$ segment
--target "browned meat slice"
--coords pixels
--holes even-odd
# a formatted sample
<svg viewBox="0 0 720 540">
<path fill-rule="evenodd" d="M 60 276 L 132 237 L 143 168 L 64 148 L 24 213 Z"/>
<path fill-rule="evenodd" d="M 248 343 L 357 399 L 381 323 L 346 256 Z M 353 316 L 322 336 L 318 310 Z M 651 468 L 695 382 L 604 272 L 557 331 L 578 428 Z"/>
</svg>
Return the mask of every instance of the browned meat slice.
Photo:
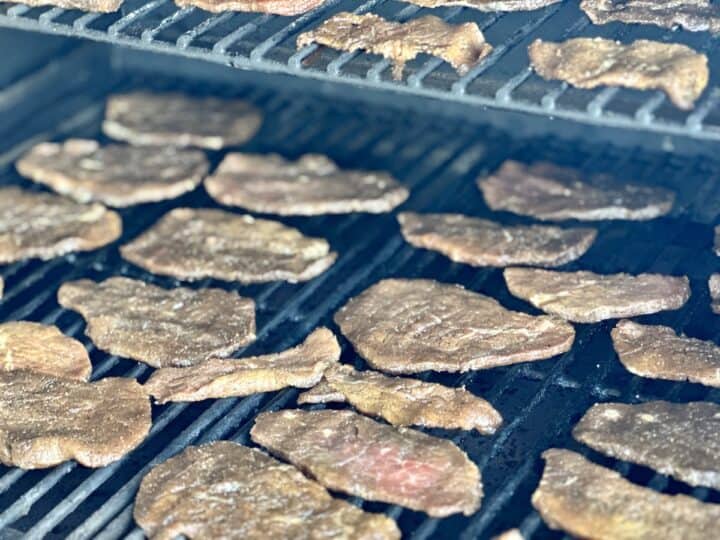
<svg viewBox="0 0 720 540">
<path fill-rule="evenodd" d="M 539 39 L 530 44 L 529 53 L 532 66 L 542 78 L 562 80 L 579 88 L 590 89 L 605 85 L 626 87 L 641 90 L 656 89 L 663 90 L 677 107 L 684 110 L 691 109 L 706 87 L 709 79 L 708 61 L 706 56 L 684 45 L 644 40 L 637 40 L 628 46 L 616 41 L 600 38 L 576 38 L 560 43 L 543 42 Z"/>
<path fill-rule="evenodd" d="M 297 404 L 313 404 L 330 403 L 334 402 L 339 403 L 343 403 L 347 401 L 345 395 L 335 389 L 323 378 L 319 383 L 308 390 L 300 394 L 297 399 Z"/>
<path fill-rule="evenodd" d="M 226 156 L 212 176 L 205 179 L 205 186 L 209 194 L 221 204 L 243 207 L 255 212 L 285 215 L 314 215 L 359 212 L 381 213 L 390 211 L 408 198 L 408 190 L 387 173 L 347 170 L 340 170 L 335 163 L 322 155 L 308 154 L 295 161 L 288 161 L 278 155 L 258 155 L 231 153 Z"/>
<path fill-rule="evenodd" d="M 711 299 L 711 308 L 714 313 L 720 314 L 720 273 L 715 273 L 710 276 L 708 283 L 709 290 Z"/>
<path fill-rule="evenodd" d="M 545 469 L 539 486 L 532 498 L 533 504 L 547 524 L 553 529 L 561 529 L 577 537 L 601 540 L 706 540 L 714 537 L 720 517 L 720 505 L 704 503 L 685 495 L 668 495 L 659 493 L 649 488 L 638 486 L 624 479 L 615 471 L 594 464 L 579 454 L 567 450 L 551 449 L 543 454 L 546 461 Z"/>
<path fill-rule="evenodd" d="M 636 405 L 617 403 L 596 404 L 588 411 L 573 431 L 573 437 L 597 450 L 613 457 L 647 466 L 695 486 L 707 486 L 720 489 L 720 405 L 708 402 L 674 403 L 655 401 Z"/>
<path fill-rule="evenodd" d="M 537 225 L 523 226 L 507 226 L 488 220 L 473 218 L 458 214 L 419 214 L 407 212 L 399 214 L 398 218 L 404 238 L 414 246 L 438 251 L 454 261 L 479 266 L 535 265 L 549 267 L 558 266 L 577 259 L 587 251 L 596 237 L 596 230 L 589 228 L 563 229 L 559 227 Z"/>
<path fill-rule="evenodd" d="M 717 255 L 720 255 L 720 225 L 719 225 L 714 228 L 714 250 Z"/>
<path fill-rule="evenodd" d="M 97 249 L 111 243 L 120 237 L 122 230 L 122 221 L 118 214 L 97 203 L 89 204 L 81 204 L 53 194 L 24 191 L 14 187 L 0 188 L 0 264 L 35 258 L 47 260 L 75 251 L 88 251 Z"/>
<path fill-rule="evenodd" d="M 604 24 L 616 21 L 627 23 L 651 24 L 666 28 L 681 27 L 690 31 L 701 31 L 720 32 L 720 8 L 706 0 L 584 0 L 580 3 L 582 8 L 594 24 Z"/>
<path fill-rule="evenodd" d="M 217 13 L 229 11 L 234 11 L 267 13 L 288 16 L 298 15 L 310 11 L 323 4 L 326 0 L 209 0 L 175 0 L 176 4 L 181 7 L 197 7 L 206 11 Z"/>
<path fill-rule="evenodd" d="M 308 388 L 318 383 L 329 366 L 338 361 L 340 356 L 340 347 L 331 331 L 324 327 L 313 332 L 303 344 L 283 352 L 234 360 L 220 359 L 212 359 L 195 366 L 187 368 L 166 368 L 155 371 L 145 385 L 145 390 L 160 403 L 171 401 L 199 401 L 204 399 L 247 396 L 256 393 L 276 391 L 286 387 Z"/>
<path fill-rule="evenodd" d="M 120 248 L 122 256 L 129 261 L 151 272 L 190 281 L 208 278 L 253 283 L 283 280 L 291 282 L 305 281 L 320 275 L 335 261 L 336 253 L 330 251 L 328 242 L 324 239 L 307 237 L 297 230 L 279 222 L 210 209 L 177 208 L 167 213 L 156 224 L 134 240 Z"/>
<path fill-rule="evenodd" d="M 194 365 L 215 356 L 226 356 L 255 339 L 255 306 L 253 300 L 222 289 L 201 289 L 177 288 L 169 290 L 140 281 L 122 277 L 114 277 L 99 283 L 87 280 L 64 283 L 58 291 L 58 302 L 64 307 L 78 311 L 88 321 L 86 333 L 99 348 L 113 354 L 143 362 L 155 367 Z"/>
<path fill-rule="evenodd" d="M 99 201 L 111 206 L 122 207 L 174 198 L 197 187 L 208 170 L 208 162 L 203 152 L 172 147 L 137 147 L 113 144 L 102 147 L 96 141 L 84 139 L 71 139 L 62 144 L 42 143 L 34 147 L 17 162 L 16 166 L 20 174 L 49 187 L 80 202 Z"/>
<path fill-rule="evenodd" d="M 430 436 L 415 430 L 389 426 L 349 411 L 324 410 L 320 411 L 287 410 L 260 414 L 251 432 L 251 439 L 305 471 L 326 487 L 366 499 L 398 504 L 439 518 L 460 512 L 470 515 L 479 508 L 482 495 L 480 472 L 463 451 L 449 441 Z"/>
<path fill-rule="evenodd" d="M 514 161 L 506 161 L 495 173 L 485 178 L 478 179 L 478 185 L 489 207 L 494 210 L 504 210 L 545 220 L 562 220 L 566 219 L 593 220 L 619 219 L 632 220 L 647 220 L 666 214 L 671 210 L 675 198 L 674 193 L 666 189 L 614 182 L 602 175 L 596 175 L 583 182 L 578 171 L 553 165 L 549 163 L 538 163 L 530 166 Z"/>
<path fill-rule="evenodd" d="M 463 388 L 452 388 L 411 378 L 392 377 L 371 371 L 358 371 L 347 365 L 338 365 L 326 370 L 323 381 L 326 389 L 335 390 L 341 397 L 341 401 L 346 401 L 362 413 L 380 417 L 395 426 L 418 426 L 468 430 L 475 429 L 484 434 L 493 434 L 502 423 L 502 417 L 487 401 L 474 395 Z M 325 392 L 322 397 L 334 402 L 334 394 Z M 316 403 L 320 402 L 320 394 L 316 393 L 310 400 Z"/>
<path fill-rule="evenodd" d="M 244 143 L 255 135 L 261 124 L 262 118 L 260 112 L 246 101 L 211 98 L 195 98 L 177 93 L 134 92 L 112 96 L 108 99 L 103 129 L 104 133 L 110 137 L 137 145 L 161 146 L 166 145 L 185 147 L 193 146 L 215 150 Z"/>
<path fill-rule="evenodd" d="M 621 274 L 602 275 L 587 271 L 563 272 L 529 268 L 508 268 L 503 271 L 506 283 L 512 294 L 529 302 L 539 309 L 574 322 L 593 323 L 608 319 L 634 316 L 681 308 L 690 296 L 689 282 L 686 276 L 678 277 L 655 274 L 641 274 L 637 275 Z"/>
<path fill-rule="evenodd" d="M 51 376 L 82 380 L 88 380 L 92 369 L 88 354 L 83 344 L 72 338 L 65 336 L 57 327 L 26 321 L 0 323 L 0 371 L 26 370 Z"/>
<path fill-rule="evenodd" d="M 88 467 L 101 467 L 119 459 L 139 445 L 144 440 L 151 426 L 151 408 L 148 396 L 133 378 L 108 378 L 92 383 L 17 370 L 0 373 L 0 463 L 27 469 L 47 468 L 72 459 Z"/>
<path fill-rule="evenodd" d="M 21 3 L 32 7 L 53 6 L 65 9 L 74 9 L 86 11 L 108 13 L 117 11 L 124 0 L 6 0 L 12 3 Z"/>
<path fill-rule="evenodd" d="M 715 343 L 676 335 L 673 329 L 665 326 L 642 325 L 624 319 L 618 323 L 611 333 L 614 346 L 621 362 L 630 372 L 644 377 L 701 383 L 710 386 L 720 387 L 720 348 Z"/>
<path fill-rule="evenodd" d="M 380 55 L 394 63 L 393 77 L 400 80 L 406 62 L 413 60 L 419 53 L 427 53 L 441 58 L 451 64 L 460 74 L 464 74 L 472 67 L 484 59 L 494 49 L 486 41 L 477 24 L 471 23 L 452 25 L 435 16 L 429 15 L 403 23 L 388 21 L 375 14 L 357 14 L 341 12 L 328 19 L 316 29 L 300 34 L 297 39 L 298 49 L 313 43 L 351 52 L 361 50 Z"/>
<path fill-rule="evenodd" d="M 463 6 L 485 12 L 494 12 L 529 11 L 543 8 L 561 1 L 562 0 L 409 0 L 409 2 L 420 6 L 432 8 L 446 6 Z"/>
<path fill-rule="evenodd" d="M 293 466 L 284 464 L 260 451 L 227 441 L 219 441 L 205 445 L 191 447 L 152 469 L 142 480 L 135 503 L 134 518 L 148 536 L 156 540 L 171 540 L 179 537 L 196 538 L 259 540 L 273 539 L 342 540 L 392 540 L 401 538 L 395 521 L 380 514 L 368 513 L 344 501 L 332 498 L 325 488 L 306 477 Z"/>
<path fill-rule="evenodd" d="M 444 284 L 430 280 L 386 279 L 376 284 L 348 302 L 334 317 L 343 333 L 352 343 L 359 354 L 375 368 L 392 373 L 415 373 L 428 370 L 461 372 L 548 358 L 569 350 L 574 340 L 574 330 L 571 325 L 555 317 L 541 316 L 537 317 L 505 309 L 494 299 L 465 289 L 458 285 Z"/>
</svg>

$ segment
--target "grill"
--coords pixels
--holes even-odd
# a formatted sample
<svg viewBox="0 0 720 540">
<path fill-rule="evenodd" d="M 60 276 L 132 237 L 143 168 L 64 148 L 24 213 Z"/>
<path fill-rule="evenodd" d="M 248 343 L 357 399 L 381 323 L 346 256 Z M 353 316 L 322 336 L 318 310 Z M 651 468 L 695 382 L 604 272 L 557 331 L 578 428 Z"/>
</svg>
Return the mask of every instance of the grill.
<svg viewBox="0 0 720 540">
<path fill-rule="evenodd" d="M 581 261 L 565 267 L 603 272 L 652 272 L 689 275 L 694 295 L 682 310 L 639 318 L 642 322 L 664 324 L 698 338 L 719 339 L 720 319 L 710 313 L 706 280 L 719 263 L 712 251 L 712 227 L 720 211 L 720 160 L 645 149 L 640 140 L 625 146 L 577 141 L 570 146 L 563 138 L 550 135 L 524 137 L 485 125 L 449 121 L 441 114 L 410 115 L 372 104 L 350 104 L 238 84 L 223 84 L 194 77 L 151 76 L 111 61 L 104 47 L 64 40 L 48 43 L 50 61 L 38 61 L 0 89 L 0 184 L 39 189 L 14 173 L 12 161 L 34 142 L 75 136 L 99 138 L 104 101 L 109 93 L 134 89 L 175 90 L 248 99 L 264 111 L 266 120 L 261 132 L 241 149 L 253 152 L 277 152 L 292 158 L 311 151 L 325 153 L 342 166 L 387 170 L 412 189 L 412 195 L 402 208 L 423 211 L 453 211 L 482 217 L 491 215 L 473 181 L 506 159 L 541 160 L 668 187 L 679 195 L 672 215 L 648 222 L 600 222 L 598 240 Z M 578 450 L 636 482 L 667 493 L 688 493 L 704 501 L 720 502 L 720 491 L 692 488 L 644 468 L 604 457 L 574 442 L 569 431 L 590 405 L 598 401 L 705 400 L 720 403 L 720 390 L 697 385 L 648 380 L 630 375 L 618 362 L 609 339 L 610 323 L 577 326 L 577 340 L 569 353 L 544 361 L 463 374 L 422 374 L 423 379 L 466 388 L 494 403 L 506 422 L 492 438 L 472 432 L 425 430 L 456 442 L 482 470 L 485 492 L 482 508 L 475 515 L 435 519 L 395 506 L 350 499 L 367 510 L 384 512 L 397 520 L 405 538 L 486 538 L 518 526 L 527 538 L 564 538 L 546 527 L 529 502 L 542 472 L 541 451 L 554 446 Z M 460 83 L 433 60 L 412 65 L 410 82 L 397 84 L 386 79 L 388 65 L 368 63 L 366 56 L 320 53 L 328 68 L 303 67 L 310 51 L 294 52 L 289 36 L 343 6 L 331 0 L 324 9 L 293 20 L 267 16 L 225 15 L 210 18 L 193 10 L 176 11 L 168 2 L 152 2 L 136 10 L 132 2 L 123 15 L 100 16 L 21 7 L 3 7 L 2 23 L 81 35 L 153 49 L 166 49 L 246 67 L 289 71 L 315 77 L 342 79 L 362 65 L 362 84 L 416 93 L 428 92 L 430 81 L 450 81 L 446 90 L 431 90 L 443 98 L 507 108 L 519 107 L 522 88 L 539 84 L 525 67 L 500 81 L 507 91 L 508 101 L 487 93 L 492 67 L 478 69 Z M 71 462 L 42 472 L 0 467 L 0 538 L 143 538 L 132 519 L 132 505 L 139 482 L 148 469 L 191 445 L 224 438 L 248 444 L 248 433 L 258 412 L 295 406 L 298 390 L 247 397 L 153 407 L 153 428 L 147 440 L 129 456 L 105 468 L 90 471 Z M 326 237 L 340 256 L 335 265 L 310 283 L 242 286 L 205 279 L 192 287 L 224 287 L 256 299 L 259 340 L 235 356 L 279 351 L 298 343 L 315 327 L 326 324 L 338 333 L 331 316 L 347 299 L 384 277 L 422 277 L 461 284 L 494 297 L 508 308 L 539 313 L 508 293 L 499 270 L 473 268 L 403 243 L 393 215 L 358 215 L 282 219 L 307 234 Z M 117 246 L 133 238 L 171 208 L 216 206 L 201 188 L 176 200 L 121 209 L 126 232 L 118 243 L 95 252 L 70 255 L 47 262 L 31 261 L 0 267 L 7 288 L 0 306 L 0 321 L 23 319 L 59 325 L 63 332 L 84 342 L 91 354 L 94 379 L 108 376 L 149 377 L 150 367 L 99 352 L 83 334 L 84 320 L 56 304 L 56 291 L 62 282 L 80 278 L 101 279 L 122 274 L 169 287 L 180 283 L 144 272 L 120 259 Z M 676 124 L 659 119 L 666 103 L 656 96 L 644 105 L 649 122 L 638 121 L 636 113 L 610 115 L 610 107 L 634 99 L 631 91 L 599 91 L 577 115 L 581 119 L 598 123 L 620 122 L 650 130 L 680 130 L 695 137 L 715 137 L 710 123 L 714 100 L 710 96 L 689 116 L 700 115 L 698 129 L 688 118 Z M 521 19 L 507 44 L 491 61 L 518 54 L 515 46 L 543 32 L 589 32 L 588 27 L 560 25 L 560 21 L 577 19 L 577 9 L 564 4 L 529 15 L 479 15 L 490 30 Z M 582 97 L 572 89 L 554 86 L 554 114 L 571 114 L 561 103 Z M 343 361 L 363 365 L 346 340 L 342 339 Z M 231 26 L 235 30 L 201 48 L 204 38 Z M 494 213 L 493 217 L 509 223 L 528 222 L 516 215 Z M 393 2 L 364 4 L 361 9 L 389 10 Z M 160 43 L 172 29 L 182 32 L 168 46 Z M 446 15 L 460 21 L 461 10 L 446 10 Z M 399 12 L 408 17 L 420 11 L 407 6 Z M 542 98 L 536 112 L 547 110 L 549 98 Z M 217 152 L 209 155 L 216 165 L 224 154 Z M 149 65 L 163 61 L 143 54 Z"/>
<path fill-rule="evenodd" d="M 614 88 L 586 91 L 569 88 L 565 83 L 544 81 L 529 69 L 526 48 L 535 38 L 558 40 L 581 36 L 599 36 L 627 41 L 642 38 L 684 43 L 707 54 L 712 65 L 718 61 L 718 40 L 705 33 L 674 32 L 646 26 L 614 24 L 593 26 L 574 2 L 563 2 L 540 10 L 524 13 L 484 13 L 462 8 L 425 9 L 392 0 L 369 0 L 359 5 L 349 0 L 328 0 L 323 6 L 299 17 L 225 13 L 213 15 L 194 8 L 179 8 L 170 0 L 127 0 L 117 14 L 91 14 L 54 8 L 29 8 L 23 5 L 6 4 L 0 8 L 0 25 L 87 38 L 146 50 L 176 54 L 245 69 L 286 74 L 325 81 L 350 83 L 355 87 L 389 91 L 403 95 L 441 100 L 445 110 L 452 104 L 458 113 L 467 116 L 468 107 L 501 109 L 610 127 L 630 129 L 703 140 L 720 141 L 720 96 L 715 75 L 695 111 L 683 113 L 672 106 L 661 92 L 648 93 Z M 341 53 L 313 45 L 296 51 L 295 39 L 299 33 L 315 26 L 338 11 L 373 12 L 398 22 L 432 12 L 453 23 L 476 21 L 495 49 L 491 56 L 461 78 L 445 63 L 425 55 L 407 65 L 405 81 L 392 81 L 388 62 L 375 56 L 356 53 Z"/>
</svg>

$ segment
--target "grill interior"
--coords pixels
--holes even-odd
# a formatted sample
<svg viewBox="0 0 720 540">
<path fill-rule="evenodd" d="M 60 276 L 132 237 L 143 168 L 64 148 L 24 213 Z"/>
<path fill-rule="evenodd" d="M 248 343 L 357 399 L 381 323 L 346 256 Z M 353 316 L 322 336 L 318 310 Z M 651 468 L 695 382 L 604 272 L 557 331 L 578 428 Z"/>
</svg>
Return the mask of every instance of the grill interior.
<svg viewBox="0 0 720 540">
<path fill-rule="evenodd" d="M 347 0 L 329 0 L 322 6 L 304 15 L 291 17 L 245 13 L 224 13 L 215 15 L 193 8 L 179 8 L 170 0 L 126 0 L 119 12 L 112 14 L 94 14 L 56 8 L 30 8 L 24 5 L 0 4 L 0 25 L 82 37 L 144 49 L 181 55 L 246 69 L 289 74 L 327 81 L 350 83 L 367 88 L 389 90 L 407 95 L 439 99 L 445 102 L 510 110 L 610 126 L 709 140 L 720 140 L 720 97 L 717 74 L 712 72 L 708 89 L 692 112 L 682 112 L 671 105 L 662 93 L 608 88 L 591 91 L 569 88 L 565 83 L 542 80 L 529 69 L 526 48 L 534 39 L 559 40 L 582 36 L 597 36 L 628 41 L 646 39 L 683 43 L 707 54 L 711 65 L 717 65 L 720 58 L 716 38 L 705 32 L 670 31 L 650 26 L 615 23 L 594 27 L 575 2 L 562 2 L 537 11 L 513 13 L 483 13 L 463 7 L 428 9 L 392 0 L 369 0 L 361 4 Z M 300 32 L 313 28 L 339 11 L 374 12 L 392 20 L 401 21 L 432 13 L 452 23 L 476 21 L 495 49 L 493 54 L 465 76 L 459 77 L 451 67 L 435 58 L 423 55 L 407 66 L 405 80 L 398 82 L 392 80 L 388 63 L 377 56 L 354 53 L 342 53 L 314 45 L 296 51 L 295 40 Z"/>
<path fill-rule="evenodd" d="M 679 199 L 672 215 L 649 222 L 600 222 L 598 240 L 581 260 L 564 268 L 602 272 L 656 272 L 689 275 L 694 295 L 683 309 L 640 318 L 644 322 L 666 324 L 697 338 L 718 339 L 720 318 L 710 313 L 706 278 L 719 264 L 712 250 L 712 226 L 720 210 L 720 161 L 691 159 L 667 153 L 653 153 L 637 148 L 567 143 L 551 137 L 520 139 L 488 127 L 448 123 L 428 115 L 416 118 L 369 106 L 320 103 L 291 94 L 129 74 L 102 69 L 92 48 L 73 46 L 47 65 L 0 90 L 0 110 L 4 119 L 0 131 L 0 184 L 40 189 L 16 175 L 11 162 L 29 145 L 40 140 L 83 136 L 103 139 L 99 129 L 105 97 L 112 92 L 141 88 L 248 98 L 264 111 L 266 120 L 260 133 L 241 150 L 256 152 L 278 152 L 292 159 L 306 152 L 324 152 L 343 166 L 387 170 L 412 189 L 412 195 L 401 209 L 460 212 L 477 216 L 490 216 L 473 179 L 511 157 L 523 161 L 548 160 L 588 172 L 607 172 L 617 177 L 666 186 L 676 191 Z M 426 430 L 456 442 L 482 470 L 486 496 L 478 514 L 437 520 L 396 506 L 352 500 L 367 510 L 385 512 L 397 520 L 406 538 L 486 538 L 518 525 L 527 538 L 563 538 L 562 534 L 548 530 L 529 503 L 542 471 L 541 452 L 550 446 L 577 449 L 638 483 L 669 493 L 686 492 L 702 500 L 720 502 L 720 491 L 692 488 L 642 467 L 607 459 L 572 441 L 569 430 L 594 401 L 708 400 L 720 403 L 720 390 L 697 385 L 646 380 L 629 374 L 618 362 L 609 340 L 610 323 L 577 326 L 577 340 L 571 352 L 549 360 L 463 374 L 422 374 L 424 379 L 467 388 L 494 403 L 506 422 L 492 438 L 472 432 Z M 148 469 L 188 446 L 217 439 L 245 442 L 258 412 L 295 406 L 296 390 L 246 397 L 153 407 L 153 430 L 143 445 L 119 462 L 95 471 L 70 462 L 42 472 L 0 467 L 0 538 L 142 538 L 131 517 L 136 487 Z M 455 264 L 432 252 L 415 249 L 403 242 L 393 215 L 358 215 L 281 219 L 308 234 L 327 237 L 340 259 L 325 274 L 305 284 L 276 283 L 249 286 L 206 280 L 190 286 L 229 288 L 256 299 L 259 340 L 235 356 L 279 351 L 300 342 L 313 328 L 325 324 L 337 332 L 331 316 L 347 299 L 384 277 L 423 277 L 461 284 L 494 297 L 508 308 L 537 313 L 532 307 L 509 295 L 499 270 Z M 216 206 L 201 188 L 178 199 L 121 210 L 126 230 L 121 241 L 97 252 L 71 255 L 46 262 L 32 261 L 1 267 L 7 290 L 0 306 L 0 321 L 23 319 L 55 324 L 87 345 L 94 366 L 93 377 L 126 376 L 146 380 L 151 368 L 98 351 L 83 334 L 84 322 L 78 314 L 59 308 L 55 293 L 62 282 L 83 278 L 98 280 L 120 274 L 171 287 L 180 283 L 144 272 L 120 259 L 117 246 L 136 236 L 171 208 L 179 206 Z M 343 361 L 365 366 L 342 337 Z M 492 218 L 519 224 L 528 220 L 505 213 L 493 213 Z M 223 153 L 210 153 L 214 166 Z"/>
</svg>

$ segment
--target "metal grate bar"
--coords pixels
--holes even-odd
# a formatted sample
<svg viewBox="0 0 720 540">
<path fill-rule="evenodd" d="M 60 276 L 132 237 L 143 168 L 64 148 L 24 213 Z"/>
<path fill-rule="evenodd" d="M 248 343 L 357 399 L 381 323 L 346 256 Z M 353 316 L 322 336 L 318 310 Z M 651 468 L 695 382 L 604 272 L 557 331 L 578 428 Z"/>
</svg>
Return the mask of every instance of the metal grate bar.
<svg viewBox="0 0 720 540">
<path fill-rule="evenodd" d="M 140 20 L 144 16 L 153 11 L 168 1 L 169 0 L 152 0 L 126 15 L 111 25 L 107 31 L 110 36 L 117 37 L 120 33 L 122 31 L 133 23 Z"/>
<path fill-rule="evenodd" d="M 175 12 L 161 21 L 158 25 L 152 28 L 146 29 L 141 33 L 141 39 L 146 42 L 152 42 L 157 34 L 176 23 L 186 18 L 196 11 L 194 7 L 187 7 Z"/>
<path fill-rule="evenodd" d="M 515 32 L 503 43 L 495 47 L 491 54 L 482 62 L 463 76 L 456 82 L 452 85 L 452 92 L 458 94 L 462 94 L 466 93 L 468 85 L 496 63 L 520 41 L 538 28 L 560 9 L 561 3 L 559 3 L 547 9 L 540 16 L 522 26 Z"/>
<path fill-rule="evenodd" d="M 192 42 L 206 32 L 231 19 L 234 13 L 226 12 L 221 14 L 212 16 L 206 19 L 201 23 L 185 32 L 177 39 L 176 43 L 179 48 L 185 49 L 192 44 Z"/>
</svg>

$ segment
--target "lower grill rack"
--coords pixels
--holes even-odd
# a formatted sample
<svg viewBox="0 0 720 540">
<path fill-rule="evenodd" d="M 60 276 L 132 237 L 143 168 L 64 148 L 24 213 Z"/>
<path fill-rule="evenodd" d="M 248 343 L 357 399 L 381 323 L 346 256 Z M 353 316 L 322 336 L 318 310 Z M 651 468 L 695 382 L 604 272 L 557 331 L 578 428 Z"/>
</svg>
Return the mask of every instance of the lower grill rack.
<svg viewBox="0 0 720 540">
<path fill-rule="evenodd" d="M 242 150 L 279 153 L 292 158 L 309 151 L 325 153 L 344 166 L 388 170 L 413 190 L 403 208 L 421 211 L 450 211 L 488 217 L 489 213 L 473 180 L 506 159 L 549 160 L 589 172 L 602 171 L 639 182 L 657 182 L 678 192 L 678 205 L 671 216 L 648 222 L 600 222 L 598 240 L 582 260 L 567 267 L 602 272 L 658 272 L 690 275 L 693 292 L 690 302 L 680 310 L 643 318 L 704 339 L 719 339 L 720 323 L 710 312 L 705 280 L 718 263 L 711 249 L 712 227 L 717 215 L 719 161 L 684 159 L 676 156 L 605 146 L 578 145 L 574 147 L 554 138 L 519 140 L 488 128 L 449 125 L 431 117 L 410 120 L 367 106 L 327 106 L 292 96 L 245 89 L 205 87 L 176 80 L 147 80 L 120 74 L 92 93 L 74 91 L 35 110 L 32 131 L 17 130 L 11 146 L 2 146 L 0 183 L 40 189 L 20 178 L 9 165 L 14 155 L 32 139 L 98 136 L 103 101 L 107 93 L 134 88 L 179 89 L 187 92 L 242 96 L 256 103 L 265 113 L 264 129 Z M 542 471 L 541 452 L 550 447 L 574 448 L 617 470 L 634 481 L 668 493 L 685 492 L 703 500 L 720 502 L 720 493 L 707 489 L 693 489 L 641 467 L 603 458 L 572 441 L 569 430 L 593 402 L 612 400 L 631 402 L 651 399 L 720 401 L 720 391 L 696 385 L 647 380 L 630 375 L 617 361 L 608 336 L 611 323 L 577 326 L 577 340 L 571 351 L 554 359 L 463 374 L 422 374 L 423 379 L 463 386 L 494 403 L 506 421 L 495 436 L 437 430 L 427 431 L 454 440 L 482 470 L 485 492 L 482 509 L 471 517 L 455 516 L 440 520 L 394 506 L 350 499 L 368 510 L 385 512 L 397 520 L 405 538 L 484 538 L 518 526 L 527 538 L 562 538 L 545 526 L 529 503 Z M 150 468 L 190 445 L 224 438 L 249 443 L 248 433 L 258 412 L 296 406 L 297 390 L 248 397 L 154 407 L 152 433 L 138 449 L 115 464 L 93 471 L 70 462 L 42 472 L 0 467 L 0 538 L 142 538 L 132 519 L 132 504 L 141 478 Z M 428 251 L 414 249 L 403 242 L 393 215 L 358 215 L 283 219 L 307 234 L 327 237 L 340 258 L 326 273 L 308 283 L 243 286 L 206 280 L 192 286 L 221 286 L 254 298 L 257 305 L 258 340 L 236 356 L 282 350 L 297 343 L 319 324 L 335 328 L 331 315 L 352 296 L 384 277 L 422 277 L 457 283 L 494 297 L 511 309 L 535 311 L 508 293 L 499 270 L 464 266 Z M 146 380 L 151 368 L 102 353 L 83 334 L 84 320 L 57 305 L 56 292 L 62 282 L 85 277 L 97 280 L 121 274 L 166 286 L 178 285 L 177 281 L 148 274 L 120 259 L 117 246 L 140 233 L 169 209 L 178 206 L 216 206 L 201 188 L 176 200 L 121 210 L 126 230 L 120 242 L 99 251 L 68 256 L 44 263 L 33 261 L 1 267 L 7 290 L 0 307 L 0 321 L 23 319 L 55 324 L 87 345 L 94 366 L 93 377 L 124 376 Z M 343 338 L 343 361 L 363 364 Z M 523 219 L 502 214 L 503 219 L 520 223 Z M 221 153 L 210 156 L 217 164 Z"/>
</svg>

